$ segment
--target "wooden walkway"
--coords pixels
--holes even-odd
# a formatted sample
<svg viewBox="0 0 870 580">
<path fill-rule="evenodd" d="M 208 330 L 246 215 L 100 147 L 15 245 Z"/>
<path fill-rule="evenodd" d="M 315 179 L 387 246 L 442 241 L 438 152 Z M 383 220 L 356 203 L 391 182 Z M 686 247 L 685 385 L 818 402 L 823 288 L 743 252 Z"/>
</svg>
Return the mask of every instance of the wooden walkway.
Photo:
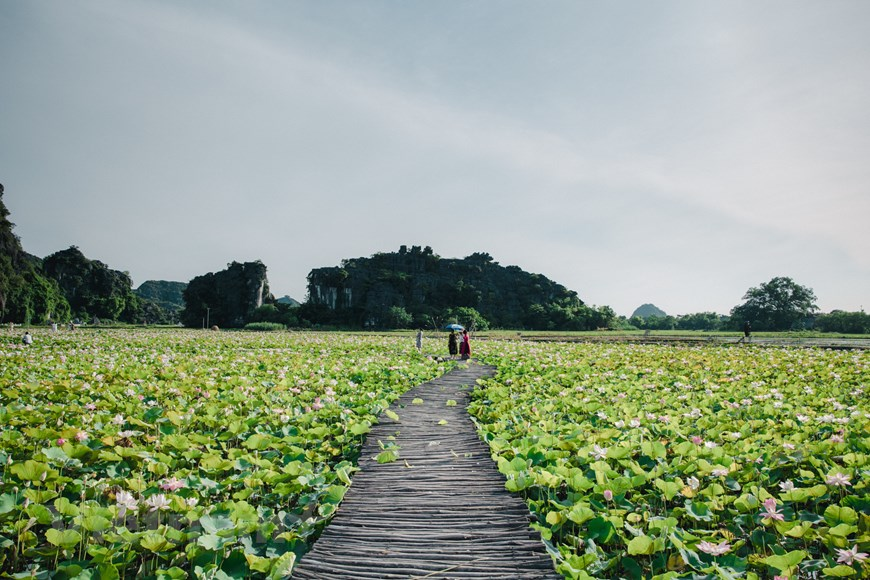
<svg viewBox="0 0 870 580">
<path fill-rule="evenodd" d="M 509 494 L 485 444 L 481 442 L 465 409 L 470 391 L 478 378 L 491 375 L 494 369 L 472 363 L 415 388 L 402 396 L 392 408 L 399 416 L 398 423 L 384 416 L 367 437 L 356 476 L 336 515 L 309 552 L 295 565 L 293 579 L 341 580 L 378 578 L 399 579 L 560 579 L 537 533 L 529 528 L 530 514 L 522 500 Z M 379 465 L 373 458 L 381 451 L 378 441 L 398 444 L 399 460 Z M 413 399 L 422 399 L 423 404 L 412 404 Z M 450 400 L 456 401 L 456 406 L 447 406 Z"/>
</svg>

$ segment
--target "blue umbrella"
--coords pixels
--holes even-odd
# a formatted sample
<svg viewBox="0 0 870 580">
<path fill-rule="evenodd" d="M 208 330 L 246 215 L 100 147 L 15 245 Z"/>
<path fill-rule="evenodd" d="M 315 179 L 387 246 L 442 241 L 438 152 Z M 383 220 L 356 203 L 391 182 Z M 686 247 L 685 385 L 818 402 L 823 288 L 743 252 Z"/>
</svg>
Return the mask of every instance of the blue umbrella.
<svg viewBox="0 0 870 580">
<path fill-rule="evenodd" d="M 451 330 L 460 331 L 464 330 L 464 326 L 457 324 L 449 324 L 444 327 L 447 330 Z"/>
</svg>

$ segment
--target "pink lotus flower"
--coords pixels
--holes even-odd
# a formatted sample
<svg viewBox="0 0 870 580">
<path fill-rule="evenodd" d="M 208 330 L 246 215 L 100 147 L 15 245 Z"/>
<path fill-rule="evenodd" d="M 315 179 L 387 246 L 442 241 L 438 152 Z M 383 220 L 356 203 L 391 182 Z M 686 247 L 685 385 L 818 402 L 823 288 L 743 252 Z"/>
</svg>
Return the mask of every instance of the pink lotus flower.
<svg viewBox="0 0 870 580">
<path fill-rule="evenodd" d="M 714 556 L 720 556 L 730 551 L 731 545 L 726 541 L 717 544 L 707 541 L 702 541 L 697 546 L 698 550 Z"/>
<path fill-rule="evenodd" d="M 763 518 L 773 520 L 784 521 L 784 515 L 776 509 L 778 504 L 774 498 L 767 498 L 763 503 L 765 509 L 760 512 Z"/>
<path fill-rule="evenodd" d="M 703 439 L 699 436 L 695 435 L 697 436 L 692 436 L 691 439 L 692 443 L 696 445 L 699 445 L 703 443 Z"/>
<path fill-rule="evenodd" d="M 850 476 L 839 472 L 835 473 L 835 474 L 827 476 L 825 480 L 826 484 L 833 486 L 837 486 L 842 487 L 851 486 L 850 480 Z"/>
<path fill-rule="evenodd" d="M 62 446 L 67 442 L 66 439 L 62 438 L 58 438 L 56 442 L 57 446 Z"/>
<path fill-rule="evenodd" d="M 123 518 L 127 511 L 127 510 L 136 511 L 139 505 L 137 500 L 129 492 L 123 491 L 119 491 L 116 495 L 116 502 L 119 509 L 119 516 Z"/>
<path fill-rule="evenodd" d="M 80 431 L 76 433 L 75 438 L 77 441 L 81 442 L 89 438 L 87 433 L 83 431 Z"/>
<path fill-rule="evenodd" d="M 842 549 L 837 549 L 838 558 L 836 562 L 848 565 L 851 565 L 855 562 L 864 562 L 868 557 L 868 553 L 858 552 L 858 546 L 854 545 L 850 550 Z"/>
<path fill-rule="evenodd" d="M 603 495 L 605 500 L 608 501 L 612 501 L 613 497 L 613 493 L 612 490 L 606 489 L 608 490 L 604 490 Z"/>
<path fill-rule="evenodd" d="M 602 460 L 605 459 L 608 451 L 608 448 L 604 448 L 596 444 L 593 446 L 593 450 L 589 453 L 596 459 Z"/>
<path fill-rule="evenodd" d="M 160 485 L 160 488 L 167 491 L 175 491 L 182 488 L 186 487 L 186 484 L 174 477 L 172 477 Z"/>
<path fill-rule="evenodd" d="M 157 511 L 168 510 L 170 506 L 170 501 L 162 494 L 158 494 L 149 497 L 145 500 L 145 504 L 152 508 L 148 511 L 152 512 Z"/>
</svg>

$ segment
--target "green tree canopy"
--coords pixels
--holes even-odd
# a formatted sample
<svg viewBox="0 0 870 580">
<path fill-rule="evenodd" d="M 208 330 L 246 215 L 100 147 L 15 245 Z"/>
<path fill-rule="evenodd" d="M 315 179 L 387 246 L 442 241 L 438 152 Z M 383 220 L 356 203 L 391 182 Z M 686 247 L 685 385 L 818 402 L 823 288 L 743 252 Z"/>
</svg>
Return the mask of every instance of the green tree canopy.
<svg viewBox="0 0 870 580">
<path fill-rule="evenodd" d="M 741 328 L 745 321 L 751 322 L 753 330 L 780 331 L 803 328 L 808 320 L 818 309 L 815 295 L 812 289 L 796 283 L 789 277 L 776 277 L 768 282 L 749 289 L 744 296 L 744 303 L 733 308 L 731 314 L 731 322 Z"/>
</svg>

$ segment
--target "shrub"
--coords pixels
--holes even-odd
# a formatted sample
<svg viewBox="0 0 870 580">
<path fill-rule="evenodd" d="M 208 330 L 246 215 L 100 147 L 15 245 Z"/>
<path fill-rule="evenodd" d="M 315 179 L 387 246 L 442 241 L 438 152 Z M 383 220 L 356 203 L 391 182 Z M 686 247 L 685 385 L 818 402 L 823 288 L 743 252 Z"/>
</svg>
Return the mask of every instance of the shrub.
<svg viewBox="0 0 870 580">
<path fill-rule="evenodd" d="M 267 322 L 252 322 L 254 323 L 249 323 L 244 326 L 244 330 L 251 331 L 277 331 L 286 330 L 285 325 L 279 323 Z"/>
</svg>

